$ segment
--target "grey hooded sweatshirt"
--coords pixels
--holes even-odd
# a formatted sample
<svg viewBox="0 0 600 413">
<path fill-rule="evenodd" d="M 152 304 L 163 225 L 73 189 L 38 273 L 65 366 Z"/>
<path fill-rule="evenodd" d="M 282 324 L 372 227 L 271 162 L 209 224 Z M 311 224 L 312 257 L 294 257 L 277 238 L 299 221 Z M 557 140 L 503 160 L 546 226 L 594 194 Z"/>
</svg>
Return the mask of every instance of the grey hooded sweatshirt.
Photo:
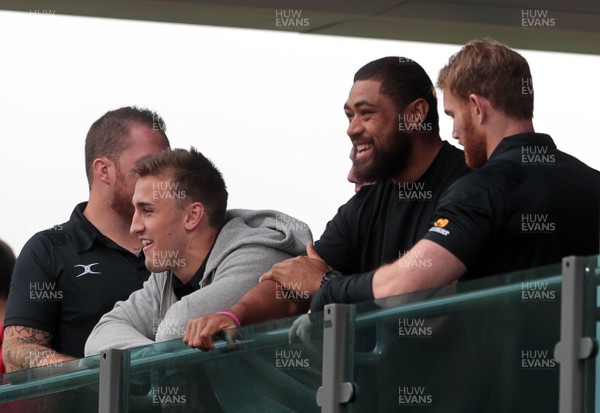
<svg viewBox="0 0 600 413">
<path fill-rule="evenodd" d="M 198 290 L 177 300 L 172 288 L 172 279 L 175 275 L 170 272 L 152 273 L 141 289 L 132 293 L 126 301 L 117 302 L 112 310 L 102 317 L 89 336 L 85 346 L 85 355 L 90 356 L 111 348 L 125 349 L 183 337 L 187 323 L 191 319 L 229 309 L 234 304 L 249 290 L 257 284 L 259 277 L 279 261 L 306 253 L 306 243 L 312 240 L 311 232 L 306 224 L 280 212 L 269 210 L 258 211 L 246 210 L 227 210 L 226 222 L 219 233 L 206 263 L 206 269 Z"/>
</svg>

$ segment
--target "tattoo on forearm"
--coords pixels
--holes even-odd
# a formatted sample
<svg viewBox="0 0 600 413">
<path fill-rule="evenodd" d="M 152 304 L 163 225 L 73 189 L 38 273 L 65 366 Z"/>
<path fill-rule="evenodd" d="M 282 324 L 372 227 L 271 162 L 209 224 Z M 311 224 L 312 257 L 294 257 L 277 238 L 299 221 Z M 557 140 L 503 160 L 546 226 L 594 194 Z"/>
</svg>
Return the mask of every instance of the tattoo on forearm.
<svg viewBox="0 0 600 413">
<path fill-rule="evenodd" d="M 5 328 L 4 341 L 2 345 L 3 357 L 5 363 L 8 371 L 15 371 L 40 366 L 48 363 L 47 358 L 56 358 L 58 362 L 61 358 L 66 359 L 71 357 L 61 355 L 49 347 L 53 336 L 50 332 L 29 327 L 19 326 L 10 326 Z"/>
</svg>

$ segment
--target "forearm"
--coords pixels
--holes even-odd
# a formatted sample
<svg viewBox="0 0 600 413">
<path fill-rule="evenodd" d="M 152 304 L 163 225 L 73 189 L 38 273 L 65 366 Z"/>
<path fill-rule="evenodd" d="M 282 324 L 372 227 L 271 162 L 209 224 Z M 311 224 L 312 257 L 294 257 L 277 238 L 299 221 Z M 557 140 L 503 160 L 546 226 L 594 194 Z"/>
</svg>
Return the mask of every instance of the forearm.
<svg viewBox="0 0 600 413">
<path fill-rule="evenodd" d="M 244 325 L 276 319 L 298 314 L 307 311 L 309 307 L 309 301 L 305 300 L 295 300 L 290 298 L 286 298 L 285 294 L 278 294 L 282 290 L 278 283 L 268 280 L 261 282 L 255 287 L 250 290 L 234 305 L 230 309 L 240 320 L 241 324 Z"/>
<path fill-rule="evenodd" d="M 3 360 L 8 372 L 16 371 L 66 361 L 73 360 L 76 358 L 59 353 L 49 346 L 52 337 L 51 333 L 42 330 L 19 326 L 10 326 L 5 328 L 4 338 L 2 349 Z"/>
</svg>

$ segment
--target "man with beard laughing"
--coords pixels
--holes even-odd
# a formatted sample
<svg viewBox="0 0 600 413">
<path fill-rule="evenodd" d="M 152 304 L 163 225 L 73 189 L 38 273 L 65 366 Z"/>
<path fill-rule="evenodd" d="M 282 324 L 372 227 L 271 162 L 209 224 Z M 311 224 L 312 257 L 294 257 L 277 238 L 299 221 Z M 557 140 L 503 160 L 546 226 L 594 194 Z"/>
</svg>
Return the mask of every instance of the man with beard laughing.
<svg viewBox="0 0 600 413">
<path fill-rule="evenodd" d="M 471 41 L 459 51 L 440 72 L 438 84 L 443 91 L 445 112 L 453 118 L 453 136 L 464 146 L 466 162 L 475 171 L 457 181 L 439 201 L 435 209 L 433 225 L 407 255 L 420 257 L 431 262 L 430 266 L 412 267 L 406 264 L 406 256 L 372 274 L 361 276 L 364 288 L 371 286 L 374 298 L 381 298 L 444 285 L 460 280 L 466 280 L 557 263 L 565 256 L 597 254 L 599 250 L 600 228 L 600 173 L 573 157 L 558 150 L 550 136 L 533 131 L 533 87 L 528 63 L 522 56 L 491 39 Z M 339 279 L 319 290 L 310 307 L 315 310 L 330 302 L 358 302 Z"/>
<path fill-rule="evenodd" d="M 428 231 L 436 202 L 453 182 L 468 172 L 462 152 L 440 138 L 435 90 L 429 77 L 421 66 L 412 60 L 402 57 L 387 57 L 368 63 L 357 72 L 344 109 L 349 122 L 347 133 L 353 145 L 351 156 L 353 161 L 352 176 L 358 182 L 377 182 L 372 185 L 365 186 L 339 210 L 329 223 L 319 241 L 307 245 L 307 255 L 286 260 L 275 265 L 261 277 L 261 283 L 228 310 L 243 324 L 247 324 L 286 316 L 308 308 L 308 299 L 324 284 L 335 278 L 361 282 L 352 287 L 354 301 L 371 300 L 370 278 L 358 277 L 362 273 L 372 274 L 380 266 L 396 260 L 407 252 Z M 220 330 L 236 327 L 235 319 L 226 315 L 213 315 L 190 321 L 184 340 L 191 346 L 206 349 L 213 348 L 212 336 Z M 281 287 L 292 292 L 287 300 L 279 299 Z M 367 285 L 362 285 L 362 279 L 367 279 Z"/>
</svg>

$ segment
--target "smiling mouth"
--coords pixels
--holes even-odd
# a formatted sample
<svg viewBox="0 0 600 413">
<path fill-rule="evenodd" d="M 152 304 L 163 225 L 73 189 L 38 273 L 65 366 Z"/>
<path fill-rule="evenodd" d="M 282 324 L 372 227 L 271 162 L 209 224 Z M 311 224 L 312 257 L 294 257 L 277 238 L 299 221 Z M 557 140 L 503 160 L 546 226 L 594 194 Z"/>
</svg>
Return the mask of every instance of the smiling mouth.
<svg viewBox="0 0 600 413">
<path fill-rule="evenodd" d="M 154 242 L 150 240 L 145 239 L 143 240 L 142 241 L 142 245 L 144 250 L 148 249 L 146 248 L 150 246 L 154 243 Z"/>
<path fill-rule="evenodd" d="M 357 152 L 359 154 L 372 148 L 372 145 L 370 144 L 361 144 L 356 146 Z"/>
</svg>

